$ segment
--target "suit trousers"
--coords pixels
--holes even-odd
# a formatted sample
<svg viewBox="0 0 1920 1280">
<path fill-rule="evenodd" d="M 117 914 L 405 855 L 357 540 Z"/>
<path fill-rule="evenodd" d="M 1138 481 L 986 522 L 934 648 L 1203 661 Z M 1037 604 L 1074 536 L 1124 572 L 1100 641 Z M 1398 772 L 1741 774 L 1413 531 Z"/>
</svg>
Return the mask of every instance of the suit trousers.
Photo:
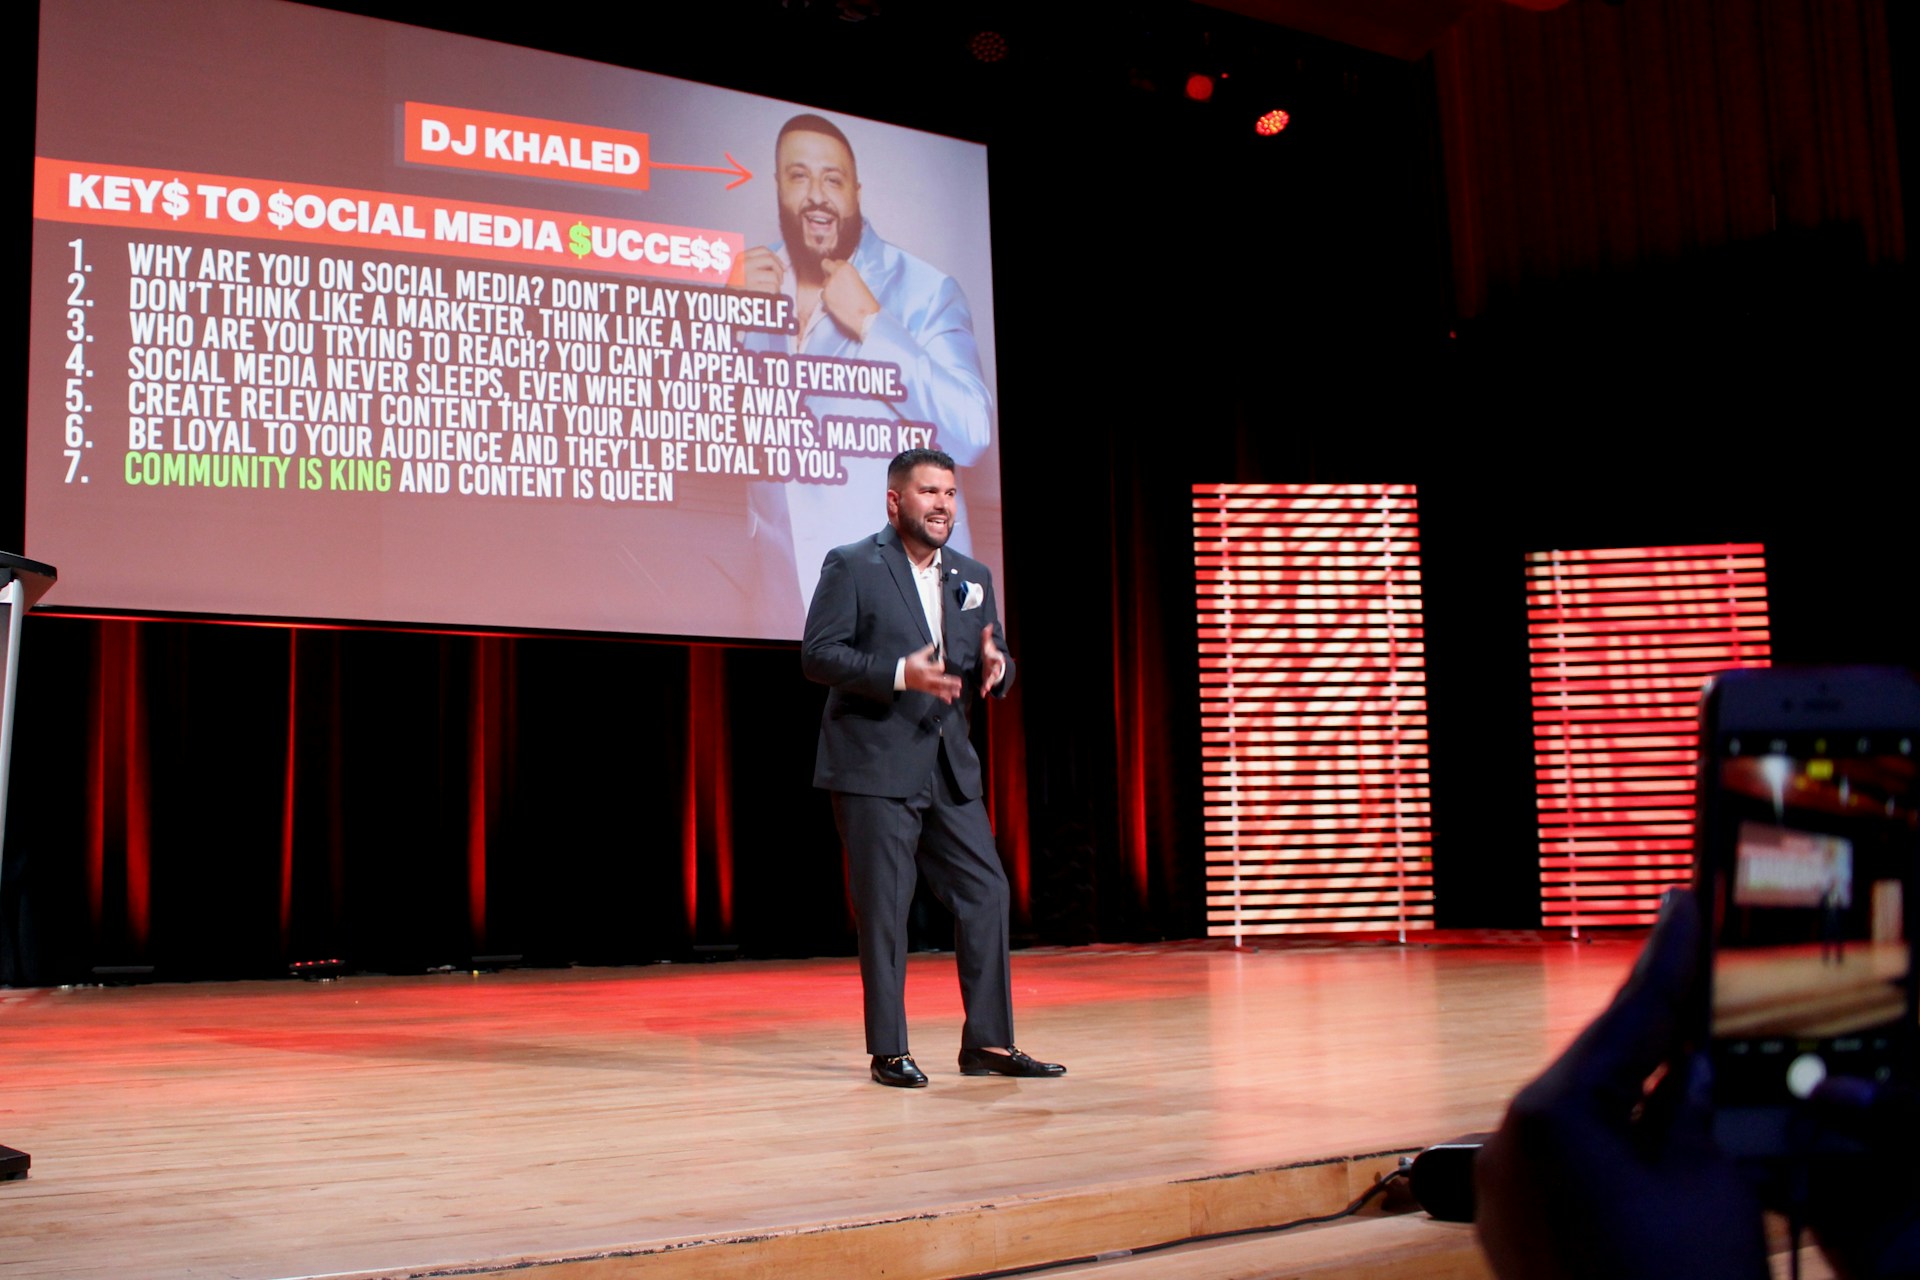
<svg viewBox="0 0 1920 1280">
<path fill-rule="evenodd" d="M 962 1033 L 963 1049 L 1013 1044 L 1009 957 L 1009 889 L 982 800 L 960 798 L 943 755 L 918 794 L 904 798 L 831 793 L 836 822 L 848 852 L 850 889 L 856 914 L 868 1054 L 886 1056 L 909 1053 L 904 997 L 908 920 L 918 876 L 924 875 L 933 894 L 954 916 L 956 962 L 966 1020 Z"/>
</svg>

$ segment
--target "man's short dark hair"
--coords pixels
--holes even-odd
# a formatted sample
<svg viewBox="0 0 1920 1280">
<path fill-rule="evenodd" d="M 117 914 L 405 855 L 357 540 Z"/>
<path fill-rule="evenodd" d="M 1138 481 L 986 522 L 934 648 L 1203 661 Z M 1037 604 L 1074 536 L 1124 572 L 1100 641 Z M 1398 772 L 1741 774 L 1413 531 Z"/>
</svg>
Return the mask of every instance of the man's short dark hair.
<svg viewBox="0 0 1920 1280">
<path fill-rule="evenodd" d="M 926 448 L 913 448 L 898 454 L 891 462 L 888 469 L 888 484 L 891 489 L 906 479 L 918 466 L 927 465 L 951 472 L 957 469 L 951 456 L 941 450 Z"/>
<path fill-rule="evenodd" d="M 776 137 L 776 153 L 780 144 L 789 133 L 798 132 L 818 133 L 836 139 L 846 150 L 851 159 L 854 155 L 854 150 L 842 130 L 824 117 L 810 113 L 803 113 L 790 118 L 781 128 Z"/>
</svg>

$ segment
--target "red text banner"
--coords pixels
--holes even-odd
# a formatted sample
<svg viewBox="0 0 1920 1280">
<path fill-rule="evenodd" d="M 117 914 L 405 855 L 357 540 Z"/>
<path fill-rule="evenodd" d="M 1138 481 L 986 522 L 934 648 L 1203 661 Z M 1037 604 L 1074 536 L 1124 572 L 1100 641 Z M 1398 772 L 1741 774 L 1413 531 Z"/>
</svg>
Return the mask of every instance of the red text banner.
<svg viewBox="0 0 1920 1280">
<path fill-rule="evenodd" d="M 405 158 L 412 163 L 646 190 L 649 185 L 649 137 L 641 132 L 410 101 L 405 106 Z"/>
<path fill-rule="evenodd" d="M 598 271 L 724 285 L 746 244 L 739 233 L 420 196 L 263 179 L 85 163 L 37 157 L 33 214 L 37 219 L 149 230 L 433 254 Z"/>
</svg>

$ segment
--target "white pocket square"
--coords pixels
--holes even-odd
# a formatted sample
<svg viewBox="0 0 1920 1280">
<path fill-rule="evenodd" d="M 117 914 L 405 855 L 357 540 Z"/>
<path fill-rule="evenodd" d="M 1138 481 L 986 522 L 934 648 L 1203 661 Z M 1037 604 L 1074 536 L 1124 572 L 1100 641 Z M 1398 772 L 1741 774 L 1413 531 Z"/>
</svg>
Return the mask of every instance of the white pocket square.
<svg viewBox="0 0 1920 1280">
<path fill-rule="evenodd" d="M 979 583 L 970 581 L 965 583 L 965 592 L 961 607 L 963 612 L 979 608 L 984 602 L 984 592 L 982 587 Z"/>
</svg>

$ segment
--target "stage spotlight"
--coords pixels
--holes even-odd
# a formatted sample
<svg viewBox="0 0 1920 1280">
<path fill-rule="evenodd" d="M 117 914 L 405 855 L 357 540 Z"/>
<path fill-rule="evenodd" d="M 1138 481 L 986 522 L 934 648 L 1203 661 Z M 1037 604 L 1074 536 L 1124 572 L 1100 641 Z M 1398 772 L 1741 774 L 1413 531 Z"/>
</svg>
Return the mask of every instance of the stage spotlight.
<svg viewBox="0 0 1920 1280">
<path fill-rule="evenodd" d="M 1185 87 L 1186 96 L 1192 101 L 1203 102 L 1210 100 L 1214 94 L 1215 87 L 1213 78 L 1200 72 L 1188 76 Z"/>
<path fill-rule="evenodd" d="M 1004 60 L 1009 56 L 1010 48 L 1007 39 L 998 31 L 980 31 L 971 37 L 968 44 L 969 50 L 978 61 L 985 63 L 994 63 Z"/>
<path fill-rule="evenodd" d="M 1287 129 L 1291 118 L 1287 111 L 1276 109 L 1266 112 L 1257 119 L 1254 126 L 1256 132 L 1263 136 L 1274 136 Z"/>
</svg>

